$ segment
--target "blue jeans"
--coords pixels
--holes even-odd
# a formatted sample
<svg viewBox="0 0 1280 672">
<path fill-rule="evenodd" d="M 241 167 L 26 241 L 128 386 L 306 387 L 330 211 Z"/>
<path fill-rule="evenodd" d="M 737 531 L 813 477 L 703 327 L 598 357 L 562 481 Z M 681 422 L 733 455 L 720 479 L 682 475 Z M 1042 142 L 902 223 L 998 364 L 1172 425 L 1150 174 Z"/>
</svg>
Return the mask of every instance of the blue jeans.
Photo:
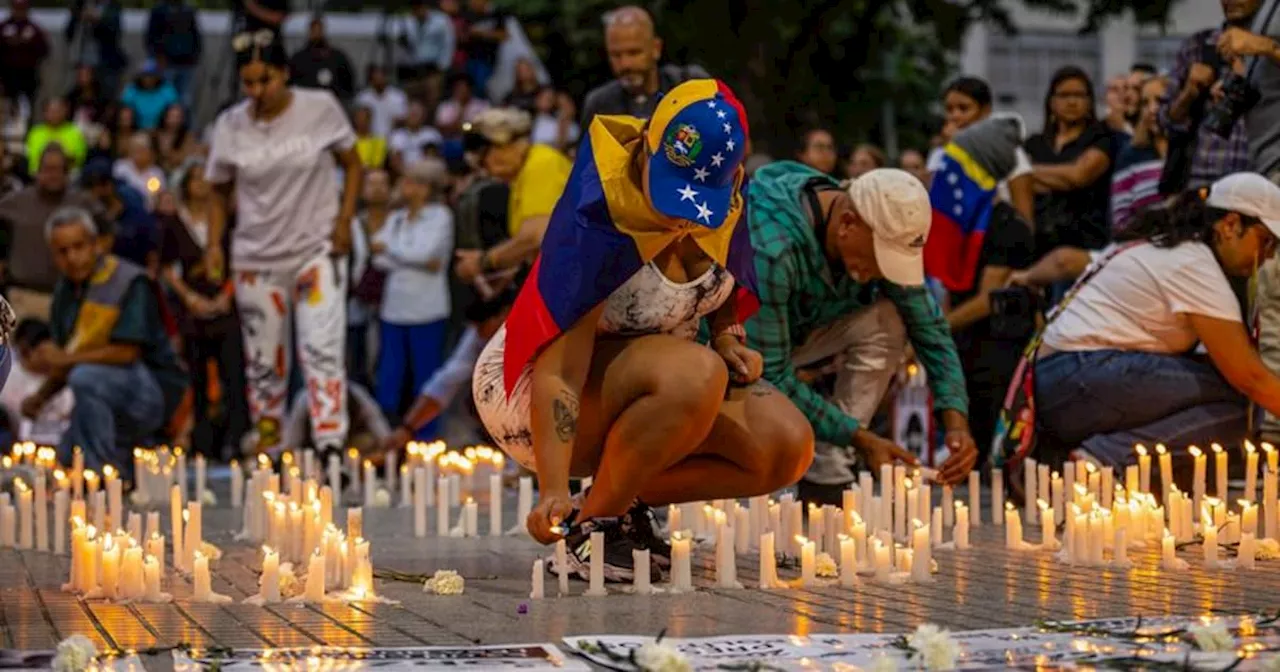
<svg viewBox="0 0 1280 672">
<path fill-rule="evenodd" d="M 413 390 L 408 397 L 415 398 L 423 385 L 442 365 L 444 357 L 444 344 L 448 323 L 447 319 L 424 324 L 400 325 L 382 321 L 380 329 L 380 348 L 376 374 L 376 399 L 388 418 L 399 417 L 407 380 Z M 433 420 L 417 432 L 416 438 L 423 440 L 435 438 L 438 432 L 438 420 Z"/>
<path fill-rule="evenodd" d="M 165 73 L 168 80 L 177 92 L 184 107 L 190 112 L 193 106 L 194 94 L 192 87 L 196 66 L 177 66 L 171 65 L 166 68 Z"/>
<path fill-rule="evenodd" d="M 62 438 L 58 454 L 64 464 L 69 464 L 73 446 L 79 446 L 83 453 L 86 468 L 100 469 L 109 463 L 126 472 L 132 471 L 132 460 L 128 459 L 134 446 L 147 443 L 165 424 L 163 395 L 155 378 L 140 361 L 128 366 L 77 364 L 68 375 L 67 384 L 75 397 L 69 428 Z"/>
<path fill-rule="evenodd" d="M 1231 444 L 1243 439 L 1247 430 L 1247 400 L 1235 390 L 1207 360 L 1194 357 L 1107 350 L 1057 353 L 1036 363 L 1037 420 L 1042 443 L 1065 448 L 1079 447 L 1103 464 L 1120 469 L 1137 462 L 1133 445 L 1163 443 L 1172 450 L 1176 482 L 1182 483 L 1193 465 L 1186 448 L 1192 445 L 1204 447 L 1215 441 Z"/>
</svg>

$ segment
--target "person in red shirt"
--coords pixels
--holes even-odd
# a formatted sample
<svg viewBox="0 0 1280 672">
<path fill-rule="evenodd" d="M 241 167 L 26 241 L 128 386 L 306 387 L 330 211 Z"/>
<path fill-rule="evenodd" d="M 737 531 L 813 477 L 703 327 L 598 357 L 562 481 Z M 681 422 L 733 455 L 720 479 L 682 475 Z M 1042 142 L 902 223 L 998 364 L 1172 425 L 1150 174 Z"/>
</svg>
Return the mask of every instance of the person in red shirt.
<svg viewBox="0 0 1280 672">
<path fill-rule="evenodd" d="M 50 50 L 45 32 L 29 18 L 30 0 L 13 0 L 10 15 L 0 25 L 0 82 L 6 95 L 26 97 L 29 104 L 34 107 L 36 95 L 40 85 L 39 71 Z"/>
</svg>

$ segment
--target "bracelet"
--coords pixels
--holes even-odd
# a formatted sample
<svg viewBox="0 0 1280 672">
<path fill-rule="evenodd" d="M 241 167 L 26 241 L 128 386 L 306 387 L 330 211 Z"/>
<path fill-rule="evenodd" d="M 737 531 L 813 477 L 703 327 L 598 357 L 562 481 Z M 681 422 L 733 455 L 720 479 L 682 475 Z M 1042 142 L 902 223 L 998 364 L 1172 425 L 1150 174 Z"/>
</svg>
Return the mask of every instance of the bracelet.
<svg viewBox="0 0 1280 672">
<path fill-rule="evenodd" d="M 717 339 L 722 336 L 727 335 L 735 337 L 741 344 L 746 345 L 746 334 L 744 326 L 739 323 L 735 323 L 722 329 L 716 333 L 714 338 Z"/>
</svg>

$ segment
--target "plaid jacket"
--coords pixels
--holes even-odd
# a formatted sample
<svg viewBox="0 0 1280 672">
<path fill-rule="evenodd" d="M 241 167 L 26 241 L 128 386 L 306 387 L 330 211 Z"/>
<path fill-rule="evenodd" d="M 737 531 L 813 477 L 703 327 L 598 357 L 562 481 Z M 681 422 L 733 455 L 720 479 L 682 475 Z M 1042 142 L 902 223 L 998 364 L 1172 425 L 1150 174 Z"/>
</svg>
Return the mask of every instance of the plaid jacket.
<svg viewBox="0 0 1280 672">
<path fill-rule="evenodd" d="M 846 447 L 860 423 L 797 378 L 791 354 L 811 333 L 885 297 L 895 303 L 918 357 L 926 371 L 936 410 L 953 409 L 967 414 L 968 402 L 963 374 L 952 336 L 940 309 L 925 287 L 903 287 L 884 282 L 859 284 L 844 273 L 835 273 L 814 233 L 801 193 L 805 185 L 814 178 L 826 178 L 834 188 L 836 181 L 796 162 L 782 161 L 763 167 L 754 175 L 749 190 L 749 224 L 756 259 L 761 305 L 759 312 L 746 323 L 749 346 L 764 355 L 764 378 L 785 393 L 808 418 L 819 441 Z"/>
</svg>

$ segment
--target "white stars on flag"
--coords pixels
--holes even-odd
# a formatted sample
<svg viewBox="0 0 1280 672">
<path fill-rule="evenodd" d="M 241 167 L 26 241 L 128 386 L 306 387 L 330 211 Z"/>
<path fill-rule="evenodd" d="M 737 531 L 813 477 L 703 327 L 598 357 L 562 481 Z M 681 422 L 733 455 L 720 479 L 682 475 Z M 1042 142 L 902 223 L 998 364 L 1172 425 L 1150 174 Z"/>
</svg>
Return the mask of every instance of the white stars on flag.
<svg viewBox="0 0 1280 672">
<path fill-rule="evenodd" d="M 692 186 L 687 184 L 683 189 L 677 190 L 681 197 L 681 202 L 686 200 L 696 202 L 695 199 L 698 193 L 690 187 Z"/>
<path fill-rule="evenodd" d="M 711 157 L 711 160 L 713 167 L 720 167 L 724 161 L 724 157 L 721 153 L 717 153 Z"/>
<path fill-rule="evenodd" d="M 730 139 L 726 143 L 727 150 L 731 152 L 735 150 L 736 144 L 734 140 Z"/>
<path fill-rule="evenodd" d="M 725 133 L 730 133 L 732 132 L 732 128 L 730 124 L 726 123 L 722 125 Z"/>
<path fill-rule="evenodd" d="M 697 218 L 709 224 L 711 217 L 714 213 L 707 207 L 706 203 L 698 203 L 696 206 L 698 211 Z"/>
<path fill-rule="evenodd" d="M 707 106 L 712 109 L 716 109 L 716 102 L 713 100 L 707 102 Z"/>
<path fill-rule="evenodd" d="M 723 120 L 726 118 L 727 114 L 724 110 L 718 110 L 716 114 L 719 119 Z"/>
<path fill-rule="evenodd" d="M 694 177 L 696 181 L 705 182 L 709 176 L 709 171 L 703 167 L 695 168 L 695 173 Z"/>
</svg>

